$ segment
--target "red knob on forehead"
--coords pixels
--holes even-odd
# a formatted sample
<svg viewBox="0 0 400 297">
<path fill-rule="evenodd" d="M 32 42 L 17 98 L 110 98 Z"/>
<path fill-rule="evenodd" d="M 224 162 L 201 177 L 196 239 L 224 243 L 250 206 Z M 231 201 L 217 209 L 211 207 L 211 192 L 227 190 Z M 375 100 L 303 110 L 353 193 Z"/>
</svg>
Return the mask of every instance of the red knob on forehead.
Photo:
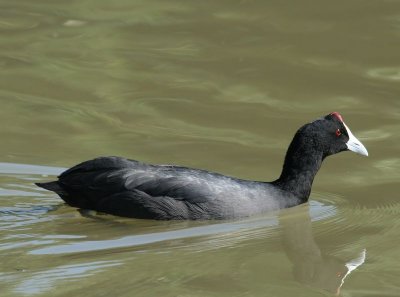
<svg viewBox="0 0 400 297">
<path fill-rule="evenodd" d="M 343 122 L 343 119 L 341 115 L 337 112 L 332 112 L 330 115 L 337 118 L 340 122 Z"/>
</svg>

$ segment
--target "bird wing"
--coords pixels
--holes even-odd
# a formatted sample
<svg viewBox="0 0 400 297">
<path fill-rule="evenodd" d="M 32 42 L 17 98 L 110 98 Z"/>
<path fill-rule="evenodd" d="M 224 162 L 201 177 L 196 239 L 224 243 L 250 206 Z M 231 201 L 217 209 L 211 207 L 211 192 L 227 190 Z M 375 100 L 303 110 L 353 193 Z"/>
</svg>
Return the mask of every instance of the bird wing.
<svg viewBox="0 0 400 297">
<path fill-rule="evenodd" d="M 100 157 L 80 163 L 63 172 L 58 178 L 63 178 L 68 176 L 72 174 L 86 173 L 94 171 L 96 172 L 101 171 L 116 170 L 126 168 L 135 168 L 135 167 L 139 168 L 145 166 L 146 164 L 140 162 L 135 160 L 131 160 L 119 157 L 112 156 L 108 157 Z"/>
<path fill-rule="evenodd" d="M 151 165 L 132 160 L 115 157 L 103 157 L 79 164 L 63 173 L 59 177 L 59 181 L 66 190 L 87 198 L 91 200 L 95 200 L 118 193 L 129 191 L 136 192 L 142 192 L 147 195 L 153 197 L 169 197 L 174 199 L 191 203 L 200 203 L 208 201 L 216 195 L 214 190 L 207 181 L 212 177 L 215 183 L 215 176 L 223 176 L 205 171 L 175 166 L 159 166 Z"/>
</svg>

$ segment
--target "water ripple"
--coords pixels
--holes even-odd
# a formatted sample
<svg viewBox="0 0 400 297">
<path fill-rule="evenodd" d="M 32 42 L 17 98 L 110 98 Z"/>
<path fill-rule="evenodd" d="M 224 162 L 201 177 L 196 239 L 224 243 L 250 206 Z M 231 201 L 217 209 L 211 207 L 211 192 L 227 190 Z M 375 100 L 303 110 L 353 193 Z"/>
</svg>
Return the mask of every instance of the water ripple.
<svg viewBox="0 0 400 297">
<path fill-rule="evenodd" d="M 271 214 L 262 217 L 224 223 L 210 224 L 204 226 L 192 227 L 177 230 L 161 232 L 149 233 L 139 235 L 125 236 L 115 239 L 106 240 L 84 241 L 72 242 L 65 244 L 50 246 L 29 251 L 29 254 L 35 255 L 62 254 L 78 253 L 129 247 L 133 247 L 165 241 L 196 237 L 209 236 L 229 234 L 236 242 L 242 240 L 239 235 L 246 231 L 246 235 L 244 238 L 248 237 L 248 230 L 253 231 L 252 237 L 257 236 L 260 232 L 265 235 L 265 228 L 275 228 L 279 225 L 277 215 Z M 310 212 L 312 219 L 316 221 L 325 219 L 335 213 L 334 207 L 317 202 L 313 202 L 311 208 Z M 234 242 L 225 240 L 224 246 L 232 244 Z"/>
<path fill-rule="evenodd" d="M 384 68 L 378 68 L 372 69 L 367 72 L 367 74 L 369 77 L 381 79 L 389 81 L 399 81 L 400 79 L 400 67 L 386 67 Z"/>
<path fill-rule="evenodd" d="M 122 264 L 121 262 L 114 260 L 116 261 L 99 261 L 82 263 L 70 265 L 64 265 L 51 269 L 35 273 L 30 277 L 24 280 L 15 287 L 15 292 L 25 294 L 37 294 L 45 292 L 49 290 L 53 287 L 59 282 L 64 280 L 77 279 L 85 277 L 102 272 L 105 268 L 117 266 Z"/>
<path fill-rule="evenodd" d="M 20 174 L 25 175 L 29 174 L 48 175 L 57 175 L 59 174 L 67 168 L 53 167 L 48 166 L 32 165 L 24 164 L 8 163 L 0 162 L 0 174 Z"/>
</svg>

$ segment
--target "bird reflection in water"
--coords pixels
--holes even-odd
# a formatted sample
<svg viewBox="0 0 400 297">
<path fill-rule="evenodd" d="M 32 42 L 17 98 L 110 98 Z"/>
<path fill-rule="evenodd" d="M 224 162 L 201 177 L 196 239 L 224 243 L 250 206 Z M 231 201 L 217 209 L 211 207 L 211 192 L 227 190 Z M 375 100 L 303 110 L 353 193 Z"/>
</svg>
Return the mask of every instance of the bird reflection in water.
<svg viewBox="0 0 400 297">
<path fill-rule="evenodd" d="M 356 257 L 350 260 L 344 260 L 326 253 L 318 246 L 314 238 L 312 230 L 312 225 L 309 213 L 309 206 L 297 208 L 296 213 L 286 213 L 281 215 L 279 219 L 283 233 L 282 238 L 285 251 L 293 266 L 293 273 L 295 278 L 298 282 L 334 293 L 338 296 L 346 278 L 357 268 L 365 262 L 366 256 L 366 249 L 361 250 Z"/>
</svg>

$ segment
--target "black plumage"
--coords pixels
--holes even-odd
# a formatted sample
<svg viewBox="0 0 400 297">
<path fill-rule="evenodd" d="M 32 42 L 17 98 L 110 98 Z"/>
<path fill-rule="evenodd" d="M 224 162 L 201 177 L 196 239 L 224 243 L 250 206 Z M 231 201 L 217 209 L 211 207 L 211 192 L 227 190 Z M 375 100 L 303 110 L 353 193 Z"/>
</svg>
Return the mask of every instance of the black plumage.
<svg viewBox="0 0 400 297">
<path fill-rule="evenodd" d="M 85 209 L 90 209 L 121 216 L 138 218 L 159 219 L 222 219 L 243 217 L 267 211 L 289 207 L 306 202 L 309 196 L 314 177 L 325 157 L 349 149 L 347 145 L 351 134 L 337 112 L 305 125 L 298 130 L 288 149 L 281 175 L 277 180 L 269 183 L 239 179 L 203 170 L 171 165 L 153 165 L 117 157 L 101 157 L 81 163 L 63 172 L 56 181 L 36 185 L 55 192 L 67 203 L 72 206 Z"/>
</svg>

